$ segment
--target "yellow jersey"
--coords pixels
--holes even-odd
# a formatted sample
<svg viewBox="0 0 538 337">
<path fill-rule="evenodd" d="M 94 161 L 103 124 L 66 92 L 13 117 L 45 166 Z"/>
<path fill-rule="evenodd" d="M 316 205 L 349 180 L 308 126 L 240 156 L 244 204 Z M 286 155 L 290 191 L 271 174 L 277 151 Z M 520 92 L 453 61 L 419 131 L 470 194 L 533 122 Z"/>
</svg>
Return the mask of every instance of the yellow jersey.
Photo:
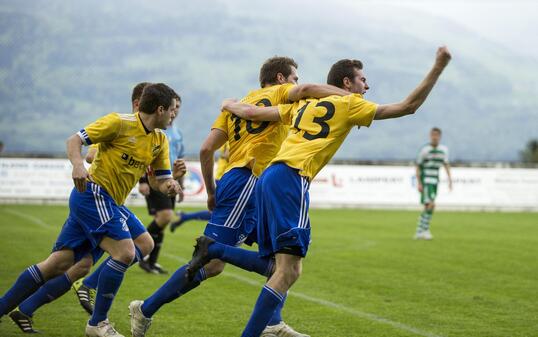
<svg viewBox="0 0 538 337">
<path fill-rule="evenodd" d="M 224 172 L 228 163 L 228 157 L 226 156 L 225 155 L 228 150 L 229 152 L 229 146 L 227 141 L 219 150 L 220 154 L 217 163 L 217 167 L 215 175 L 215 180 L 220 180 L 220 179 L 224 174 Z"/>
<path fill-rule="evenodd" d="M 307 178 L 311 181 L 317 174 L 330 160 L 341 145 L 353 126 L 370 126 L 375 116 L 377 104 L 364 100 L 361 94 L 353 94 L 346 96 L 331 96 L 320 99 L 310 99 L 302 100 L 293 104 L 279 105 L 279 114 L 283 123 L 291 126 L 289 135 L 283 143 L 280 150 L 271 163 L 282 162 L 291 167 L 299 170 L 299 174 Z"/>
<path fill-rule="evenodd" d="M 229 160 L 224 172 L 225 173 L 234 168 L 239 167 L 246 167 L 250 168 L 255 176 L 259 176 L 278 152 L 281 144 L 286 137 L 289 128 L 284 125 L 280 122 L 253 122 L 248 120 L 244 120 L 227 111 L 222 111 L 211 128 L 214 129 L 219 129 L 225 132 L 228 136 L 229 150 Z M 289 102 L 289 91 L 293 88 L 294 84 L 284 84 L 267 87 L 252 91 L 240 101 L 245 103 L 254 104 L 260 106 L 274 106 Z"/>
<path fill-rule="evenodd" d="M 158 129 L 148 132 L 140 120 L 139 113 L 129 114 L 110 113 L 81 129 L 78 134 L 85 145 L 99 144 L 97 154 L 89 169 L 90 180 L 102 187 L 114 200 L 118 205 L 122 205 L 129 194 L 140 178 L 146 171 L 148 166 L 152 167 L 157 179 L 172 178 L 169 156 L 169 150 L 167 138 L 162 130 Z"/>
</svg>

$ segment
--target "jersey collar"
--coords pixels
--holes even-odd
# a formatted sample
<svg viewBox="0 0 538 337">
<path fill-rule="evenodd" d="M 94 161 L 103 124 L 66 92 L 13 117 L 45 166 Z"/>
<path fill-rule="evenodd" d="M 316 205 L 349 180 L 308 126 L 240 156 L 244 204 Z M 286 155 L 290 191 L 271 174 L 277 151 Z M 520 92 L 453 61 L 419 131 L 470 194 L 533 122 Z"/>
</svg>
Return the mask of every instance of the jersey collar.
<svg viewBox="0 0 538 337">
<path fill-rule="evenodd" d="M 135 115 L 136 115 L 139 122 L 139 128 L 140 128 L 144 131 L 146 135 L 151 133 L 151 131 L 147 129 L 147 128 L 142 121 L 140 116 L 139 112 L 136 112 Z"/>
</svg>

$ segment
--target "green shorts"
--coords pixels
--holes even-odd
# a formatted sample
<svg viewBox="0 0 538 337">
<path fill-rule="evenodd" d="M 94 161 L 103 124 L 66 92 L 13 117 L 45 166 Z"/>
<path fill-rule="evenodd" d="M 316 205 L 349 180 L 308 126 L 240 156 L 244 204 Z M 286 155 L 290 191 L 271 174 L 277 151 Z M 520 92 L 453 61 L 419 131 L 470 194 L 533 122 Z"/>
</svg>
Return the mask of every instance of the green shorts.
<svg viewBox="0 0 538 337">
<path fill-rule="evenodd" d="M 423 184 L 423 190 L 421 194 L 421 203 L 423 204 L 427 204 L 435 201 L 435 200 L 437 193 L 437 184 Z"/>
</svg>

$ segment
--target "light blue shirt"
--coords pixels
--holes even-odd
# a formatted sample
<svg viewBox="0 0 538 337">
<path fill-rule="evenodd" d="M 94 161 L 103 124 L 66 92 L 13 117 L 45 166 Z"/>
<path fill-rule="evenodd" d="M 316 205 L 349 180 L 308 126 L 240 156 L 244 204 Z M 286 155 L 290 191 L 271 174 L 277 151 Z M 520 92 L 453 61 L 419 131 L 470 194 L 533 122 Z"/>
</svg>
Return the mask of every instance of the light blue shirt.
<svg viewBox="0 0 538 337">
<path fill-rule="evenodd" d="M 173 124 L 163 131 L 166 135 L 169 142 L 169 146 L 170 160 L 172 166 L 175 160 L 179 158 L 183 158 L 184 154 L 184 150 L 183 139 L 182 135 L 179 129 Z"/>
</svg>

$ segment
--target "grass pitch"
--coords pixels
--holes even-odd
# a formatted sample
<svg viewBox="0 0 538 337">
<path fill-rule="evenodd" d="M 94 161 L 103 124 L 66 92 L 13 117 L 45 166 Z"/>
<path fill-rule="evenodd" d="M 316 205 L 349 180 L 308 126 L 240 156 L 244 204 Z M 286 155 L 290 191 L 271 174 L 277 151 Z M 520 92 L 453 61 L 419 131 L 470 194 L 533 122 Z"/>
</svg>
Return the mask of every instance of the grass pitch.
<svg viewBox="0 0 538 337">
<path fill-rule="evenodd" d="M 300 279 L 293 287 L 283 312 L 284 318 L 291 326 L 314 337 L 396 336 L 455 337 L 495 337 L 538 336 L 538 215 L 534 213 L 499 213 L 435 212 L 432 223 L 433 242 L 411 240 L 419 213 L 410 211 L 332 210 L 312 210 L 313 241 Z M 228 266 L 223 275 L 205 282 L 194 291 L 165 306 L 156 315 L 148 336 L 226 337 L 240 335 L 246 323 L 264 281 L 262 277 Z M 62 206 L 0 205 L 0 255 L 2 259 L 0 270 L 0 294 L 4 293 L 23 269 L 47 256 L 67 214 L 67 208 Z M 46 336 L 83 336 L 87 316 L 76 300 L 72 291 L 42 308 L 34 314 L 34 326 Z M 127 304 L 134 299 L 144 299 L 166 281 L 167 277 L 146 274 L 136 265 L 127 274 L 109 316 L 120 333 L 130 337 Z M 175 233 L 166 232 L 160 263 L 171 272 L 184 263 L 192 252 L 193 239 L 203 233 L 203 222 L 191 222 L 178 229 Z M 9 317 L 3 317 L 0 326 L 0 336 L 22 336 L 17 327 L 11 324 Z M 133 208 L 144 222 L 149 220 L 144 208 Z"/>
</svg>

